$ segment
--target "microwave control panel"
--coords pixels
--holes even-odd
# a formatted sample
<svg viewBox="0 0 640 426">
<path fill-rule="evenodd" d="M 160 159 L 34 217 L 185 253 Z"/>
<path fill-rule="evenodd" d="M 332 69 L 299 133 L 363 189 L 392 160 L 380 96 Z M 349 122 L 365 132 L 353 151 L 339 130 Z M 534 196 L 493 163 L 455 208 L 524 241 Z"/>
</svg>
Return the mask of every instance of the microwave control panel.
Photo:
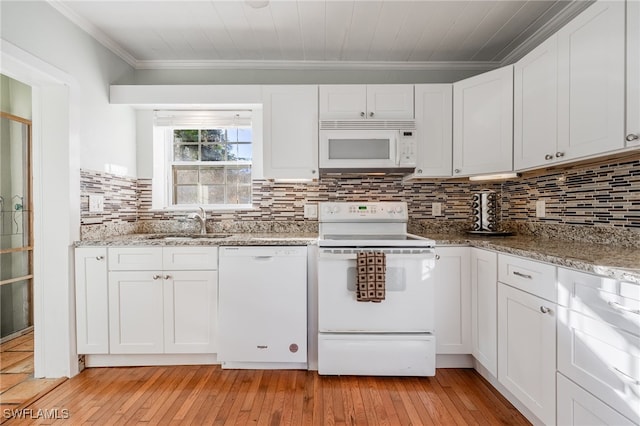
<svg viewBox="0 0 640 426">
<path fill-rule="evenodd" d="M 399 130 L 400 134 L 398 146 L 399 165 L 404 166 L 416 166 L 417 150 L 417 145 L 416 134 L 415 130 Z"/>
</svg>

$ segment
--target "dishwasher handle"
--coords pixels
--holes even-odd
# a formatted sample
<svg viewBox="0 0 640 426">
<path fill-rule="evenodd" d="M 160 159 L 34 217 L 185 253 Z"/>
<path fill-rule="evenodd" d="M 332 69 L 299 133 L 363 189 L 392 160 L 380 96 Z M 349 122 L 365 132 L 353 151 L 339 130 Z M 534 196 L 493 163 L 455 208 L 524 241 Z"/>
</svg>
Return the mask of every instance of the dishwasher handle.
<svg viewBox="0 0 640 426">
<path fill-rule="evenodd" d="M 260 256 L 253 256 L 254 260 L 261 261 L 267 261 L 273 259 L 274 256 L 262 255 Z"/>
</svg>

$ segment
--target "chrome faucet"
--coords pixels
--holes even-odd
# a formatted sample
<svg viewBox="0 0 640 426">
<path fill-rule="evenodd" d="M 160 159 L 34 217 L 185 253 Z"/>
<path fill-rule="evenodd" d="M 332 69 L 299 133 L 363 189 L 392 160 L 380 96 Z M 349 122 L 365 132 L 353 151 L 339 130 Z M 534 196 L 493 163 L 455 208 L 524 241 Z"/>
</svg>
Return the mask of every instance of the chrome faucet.
<svg viewBox="0 0 640 426">
<path fill-rule="evenodd" d="M 197 220 L 200 224 L 200 234 L 202 235 L 206 234 L 206 213 L 204 208 L 200 206 L 199 208 L 198 206 L 199 211 L 199 215 L 198 213 L 191 213 L 186 217 L 189 219 Z"/>
</svg>

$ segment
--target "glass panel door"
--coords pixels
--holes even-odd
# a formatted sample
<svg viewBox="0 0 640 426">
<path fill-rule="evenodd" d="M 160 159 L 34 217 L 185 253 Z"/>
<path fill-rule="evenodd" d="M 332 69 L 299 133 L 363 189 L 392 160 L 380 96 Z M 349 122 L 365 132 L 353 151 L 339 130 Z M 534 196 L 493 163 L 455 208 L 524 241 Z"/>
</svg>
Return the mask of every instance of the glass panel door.
<svg viewBox="0 0 640 426">
<path fill-rule="evenodd" d="M 0 112 L 0 339 L 29 328 L 33 324 L 32 299 L 33 260 L 31 179 L 31 121 L 9 114 Z"/>
</svg>

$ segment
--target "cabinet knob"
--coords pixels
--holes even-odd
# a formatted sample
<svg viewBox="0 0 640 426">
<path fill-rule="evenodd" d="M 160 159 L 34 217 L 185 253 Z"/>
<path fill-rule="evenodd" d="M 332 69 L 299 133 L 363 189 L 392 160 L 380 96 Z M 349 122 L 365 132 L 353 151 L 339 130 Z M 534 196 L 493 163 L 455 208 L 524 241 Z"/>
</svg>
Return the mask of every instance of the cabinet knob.
<svg viewBox="0 0 640 426">
<path fill-rule="evenodd" d="M 165 275 L 163 278 L 163 279 L 168 280 L 172 278 L 170 275 Z"/>
<path fill-rule="evenodd" d="M 540 310 L 543 314 L 547 314 L 548 313 L 551 311 L 550 309 L 544 306 L 540 306 Z"/>
<path fill-rule="evenodd" d="M 365 112 L 361 112 L 360 115 L 360 116 L 364 118 L 366 116 Z"/>
<path fill-rule="evenodd" d="M 544 156 L 545 160 L 552 160 L 554 158 L 553 155 L 549 154 L 548 154 Z"/>
<path fill-rule="evenodd" d="M 161 278 L 161 276 L 159 275 L 153 275 L 153 280 L 157 280 Z"/>
<path fill-rule="evenodd" d="M 313 174 L 316 174 L 316 170 L 311 170 L 312 175 Z"/>
<path fill-rule="evenodd" d="M 369 117 L 373 117 L 374 116 L 374 112 L 370 112 L 369 115 Z"/>
<path fill-rule="evenodd" d="M 555 156 L 558 158 L 562 157 L 566 154 L 563 152 L 556 152 Z"/>
<path fill-rule="evenodd" d="M 422 169 L 417 169 L 416 172 L 418 174 L 422 174 L 423 173 Z"/>
<path fill-rule="evenodd" d="M 436 253 L 435 258 L 436 260 L 440 260 L 440 255 L 437 255 Z"/>
<path fill-rule="evenodd" d="M 103 256 L 96 256 L 96 260 L 101 261 L 105 259 L 105 257 Z"/>
<path fill-rule="evenodd" d="M 640 139 L 640 136 L 637 134 L 628 134 L 625 139 L 629 142 L 636 141 L 639 139 Z"/>
<path fill-rule="evenodd" d="M 461 171 L 461 169 L 455 169 L 454 172 L 456 173 L 460 173 Z"/>
</svg>

